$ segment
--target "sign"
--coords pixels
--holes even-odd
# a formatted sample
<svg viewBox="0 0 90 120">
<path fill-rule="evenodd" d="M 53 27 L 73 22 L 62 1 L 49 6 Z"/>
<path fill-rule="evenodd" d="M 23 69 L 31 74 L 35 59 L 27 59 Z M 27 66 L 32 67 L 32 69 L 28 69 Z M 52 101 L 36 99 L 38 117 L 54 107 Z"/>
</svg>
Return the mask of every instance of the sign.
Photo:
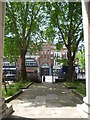
<svg viewBox="0 0 90 120">
<path fill-rule="evenodd" d="M 43 63 L 41 67 L 42 68 L 49 68 L 49 67 L 48 63 Z"/>
</svg>

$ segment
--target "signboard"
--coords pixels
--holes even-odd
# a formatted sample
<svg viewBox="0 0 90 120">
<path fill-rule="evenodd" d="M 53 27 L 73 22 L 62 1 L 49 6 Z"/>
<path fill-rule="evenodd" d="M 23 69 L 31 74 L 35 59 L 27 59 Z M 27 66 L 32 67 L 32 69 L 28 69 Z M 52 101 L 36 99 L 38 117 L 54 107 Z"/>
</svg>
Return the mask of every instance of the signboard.
<svg viewBox="0 0 90 120">
<path fill-rule="evenodd" d="M 49 67 L 48 63 L 43 63 L 41 67 L 42 68 L 49 68 Z"/>
</svg>

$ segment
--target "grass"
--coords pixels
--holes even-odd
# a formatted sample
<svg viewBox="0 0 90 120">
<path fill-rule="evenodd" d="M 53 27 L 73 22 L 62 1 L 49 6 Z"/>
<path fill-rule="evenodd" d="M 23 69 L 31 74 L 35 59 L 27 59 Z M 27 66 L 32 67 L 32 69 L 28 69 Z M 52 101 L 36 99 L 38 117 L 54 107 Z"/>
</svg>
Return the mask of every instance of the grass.
<svg viewBox="0 0 90 120">
<path fill-rule="evenodd" d="M 26 87 L 29 83 L 29 81 L 28 81 L 24 83 L 21 81 L 17 82 L 14 83 L 16 84 L 12 84 L 7 87 L 7 96 L 6 94 L 4 86 L 2 86 L 2 96 L 5 98 L 9 97 L 13 95 L 21 89 L 22 87 Z"/>
<path fill-rule="evenodd" d="M 86 96 L 86 88 L 85 84 L 78 82 L 66 82 L 66 86 L 67 85 L 71 87 L 77 87 L 76 91 L 83 95 L 84 96 Z"/>
<path fill-rule="evenodd" d="M 66 82 L 66 86 L 67 85 L 71 87 L 77 87 L 77 84 L 79 83 L 70 82 Z"/>
</svg>

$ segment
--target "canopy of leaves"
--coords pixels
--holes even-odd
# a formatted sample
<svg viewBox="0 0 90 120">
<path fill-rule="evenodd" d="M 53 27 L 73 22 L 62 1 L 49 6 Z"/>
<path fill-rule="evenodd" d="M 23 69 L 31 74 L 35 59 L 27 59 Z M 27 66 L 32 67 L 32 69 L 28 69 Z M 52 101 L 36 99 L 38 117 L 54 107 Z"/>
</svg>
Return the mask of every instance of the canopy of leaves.
<svg viewBox="0 0 90 120">
<path fill-rule="evenodd" d="M 64 58 L 60 59 L 61 58 L 55 58 L 55 59 L 58 64 L 65 65 L 67 66 L 68 64 L 68 60 Z"/>
<path fill-rule="evenodd" d="M 40 30 L 40 22 L 41 22 L 44 15 L 43 14 L 43 5 L 44 5 L 43 3 L 27 2 L 7 2 L 6 5 L 6 13 L 5 30 L 5 34 L 4 51 L 4 55 L 12 60 L 16 60 L 20 54 L 21 49 L 22 50 L 26 50 L 26 52 L 29 46 L 30 48 L 29 43 L 33 41 L 34 41 L 35 37 L 34 38 L 33 40 L 33 36 L 35 36 L 36 36 L 37 32 L 37 30 L 39 34 Z M 37 35 L 37 36 L 41 36 L 39 35 Z"/>
<path fill-rule="evenodd" d="M 78 64 L 80 65 L 80 69 L 81 67 L 84 71 L 85 69 L 85 49 L 84 45 L 81 44 L 81 46 L 79 46 L 79 51 L 77 52 L 76 59 L 78 59 Z"/>
<path fill-rule="evenodd" d="M 83 41 L 83 35 L 82 18 L 82 14 L 81 3 L 79 2 L 56 2 L 54 3 L 46 3 L 47 9 L 46 11 L 48 15 L 50 18 L 48 28 L 53 28 L 54 32 L 55 30 L 55 35 L 58 41 L 57 48 L 58 49 L 60 49 L 59 46 L 61 47 L 63 43 L 67 48 L 68 49 L 70 49 L 72 53 L 73 56 L 71 57 L 75 58 L 75 54 L 80 41 Z"/>
</svg>

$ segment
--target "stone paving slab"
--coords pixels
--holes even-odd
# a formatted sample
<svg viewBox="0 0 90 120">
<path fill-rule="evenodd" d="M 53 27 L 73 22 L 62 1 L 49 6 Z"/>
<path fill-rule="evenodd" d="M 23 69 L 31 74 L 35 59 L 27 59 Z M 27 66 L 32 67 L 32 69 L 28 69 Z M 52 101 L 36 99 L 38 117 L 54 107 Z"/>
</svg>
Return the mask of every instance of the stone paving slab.
<svg viewBox="0 0 90 120">
<path fill-rule="evenodd" d="M 34 119 L 39 118 L 52 118 L 56 119 L 61 118 L 81 118 L 80 114 L 77 112 L 76 105 L 82 103 L 77 96 L 74 96 L 69 89 L 68 89 L 60 83 L 56 84 L 41 83 L 37 83 L 31 86 L 15 99 L 8 104 L 12 104 L 15 112 L 13 113 L 12 118 L 16 116 L 17 117 L 30 118 Z"/>
<path fill-rule="evenodd" d="M 46 108 L 42 109 L 43 108 L 39 109 L 41 108 L 34 108 L 27 110 L 29 109 L 25 109 L 24 111 L 24 109 L 18 112 L 22 112 L 19 114 L 15 113 L 12 115 L 17 116 L 17 114 L 20 118 L 20 116 L 26 118 L 81 118 L 81 117 L 78 113 L 76 109 L 76 106 L 75 108 L 69 107 L 67 109 L 64 107 L 62 108 L 52 108 L 54 109 L 50 108 Z"/>
<path fill-rule="evenodd" d="M 34 101 L 33 105 L 38 105 L 43 106 L 41 105 L 46 105 L 46 96 L 38 96 L 34 99 L 36 100 Z"/>
<path fill-rule="evenodd" d="M 45 98 L 50 99 L 58 99 L 57 94 L 47 94 L 47 97 Z"/>
</svg>

